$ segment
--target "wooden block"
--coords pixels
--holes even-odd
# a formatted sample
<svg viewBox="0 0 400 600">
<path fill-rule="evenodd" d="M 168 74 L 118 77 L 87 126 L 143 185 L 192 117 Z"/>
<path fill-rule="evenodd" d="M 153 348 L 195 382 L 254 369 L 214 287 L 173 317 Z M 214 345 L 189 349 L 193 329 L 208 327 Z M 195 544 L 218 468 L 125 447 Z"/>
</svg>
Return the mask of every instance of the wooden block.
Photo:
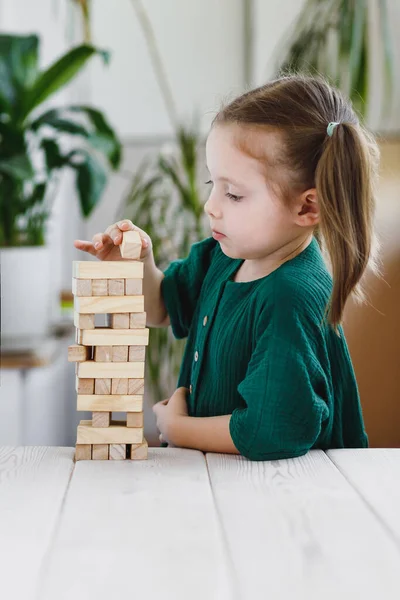
<svg viewBox="0 0 400 600">
<path fill-rule="evenodd" d="M 93 394 L 89 395 L 77 395 L 77 411 L 90 411 L 94 412 L 98 411 L 131 412 L 143 412 L 143 395 L 133 395 L 121 394 L 117 395 L 113 394 L 109 395 L 100 395 Z M 125 378 L 123 381 L 128 382 Z"/>
<path fill-rule="evenodd" d="M 82 460 L 91 460 L 92 456 L 92 448 L 90 444 L 76 444 L 75 460 L 77 461 Z"/>
<path fill-rule="evenodd" d="M 130 459 L 133 460 L 143 460 L 147 459 L 148 455 L 148 445 L 146 440 L 145 438 L 141 444 L 132 444 L 130 447 Z"/>
<path fill-rule="evenodd" d="M 130 278 L 137 279 L 143 278 L 144 270 L 144 264 L 140 261 L 124 261 L 73 261 L 73 277 L 80 279 L 126 279 Z"/>
<path fill-rule="evenodd" d="M 111 315 L 111 328 L 114 329 L 129 329 L 129 324 L 130 320 L 129 317 L 129 313 L 117 313 Z"/>
<path fill-rule="evenodd" d="M 109 451 L 109 460 L 125 460 L 126 458 L 126 444 L 110 444 Z"/>
<path fill-rule="evenodd" d="M 94 394 L 94 378 L 80 378 L 76 377 L 76 392 L 79 394 L 90 395 Z"/>
<path fill-rule="evenodd" d="M 140 259 L 141 252 L 142 248 L 142 242 L 141 237 L 138 231 L 129 230 L 122 233 L 122 242 L 120 248 L 122 258 L 127 259 L 131 259 L 135 260 Z"/>
<path fill-rule="evenodd" d="M 81 314 L 93 314 L 116 313 L 140 313 L 144 311 L 144 296 L 140 295 L 141 296 L 105 296 L 78 297 L 74 297 L 74 310 Z"/>
<path fill-rule="evenodd" d="M 122 346 L 112 346 L 112 361 L 115 362 L 128 362 L 128 356 L 129 346 L 125 345 L 120 345 Z"/>
<path fill-rule="evenodd" d="M 92 447 L 92 459 L 95 460 L 108 460 L 109 458 L 109 445 L 107 444 L 93 444 Z"/>
<path fill-rule="evenodd" d="M 116 422 L 112 421 L 110 427 L 102 428 L 93 428 L 90 420 L 82 420 L 78 426 L 77 431 L 77 443 L 82 444 L 106 444 L 141 444 L 143 441 L 143 428 L 127 428 L 124 423 L 122 426 L 120 421 Z"/>
<path fill-rule="evenodd" d="M 99 327 L 93 330 L 87 330 L 80 331 L 78 338 L 78 343 L 89 346 L 107 346 L 124 345 L 131 346 L 146 346 L 149 342 L 149 329 L 123 329 L 115 330 L 111 328 L 103 328 Z"/>
<path fill-rule="evenodd" d="M 108 296 L 108 280 L 106 279 L 93 279 L 92 282 L 92 296 Z"/>
<path fill-rule="evenodd" d="M 129 379 L 128 382 L 128 395 L 144 395 L 144 379 Z"/>
<path fill-rule="evenodd" d="M 143 422 L 143 412 L 127 412 L 127 427 L 143 427 L 144 423 Z"/>
<path fill-rule="evenodd" d="M 92 415 L 92 426 L 95 427 L 109 427 L 111 422 L 111 412 L 93 412 Z M 130 414 L 134 414 L 136 413 L 132 413 Z"/>
<path fill-rule="evenodd" d="M 97 378 L 97 377 L 93 380 L 95 381 L 94 388 L 94 394 L 99 395 L 110 395 L 111 393 L 111 378 Z"/>
<path fill-rule="evenodd" d="M 125 295 L 142 295 L 143 293 L 143 279 L 126 279 L 125 282 L 125 289 L 124 291 Z"/>
<path fill-rule="evenodd" d="M 141 361 L 145 361 L 146 350 L 146 346 L 129 346 L 129 351 L 128 358 L 129 362 Z"/>
<path fill-rule="evenodd" d="M 90 347 L 77 344 L 68 346 L 68 362 L 83 362 L 91 359 L 91 349 Z"/>
<path fill-rule="evenodd" d="M 73 295 L 78 296 L 92 296 L 92 281 L 89 279 L 80 279 L 72 278 L 72 291 Z"/>
<path fill-rule="evenodd" d="M 112 378 L 112 383 L 111 394 L 114 395 L 127 395 L 128 393 L 128 382 L 129 380 L 125 378 Z M 113 409 L 116 410 L 118 409 Z"/>
<path fill-rule="evenodd" d="M 130 315 L 129 328 L 134 330 L 135 329 L 141 329 L 146 327 L 147 312 L 142 312 L 144 313 L 130 313 Z"/>
<path fill-rule="evenodd" d="M 112 356 L 113 348 L 110 344 L 110 346 L 95 346 L 94 349 L 94 360 L 98 362 L 111 362 L 112 360 Z"/>
<path fill-rule="evenodd" d="M 74 326 L 80 330 L 91 330 L 95 329 L 95 314 L 81 314 L 77 312 L 74 312 Z"/>
<path fill-rule="evenodd" d="M 125 290 L 125 280 L 123 279 L 111 279 L 109 280 L 108 281 L 108 294 L 111 296 L 119 296 L 126 295 Z M 134 281 L 138 281 L 142 282 L 142 279 L 138 279 Z"/>
<path fill-rule="evenodd" d="M 101 363 L 92 360 L 80 363 L 76 363 L 78 377 L 89 378 L 144 378 L 145 366 L 145 362 L 135 362 L 113 363 L 107 362 Z"/>
</svg>

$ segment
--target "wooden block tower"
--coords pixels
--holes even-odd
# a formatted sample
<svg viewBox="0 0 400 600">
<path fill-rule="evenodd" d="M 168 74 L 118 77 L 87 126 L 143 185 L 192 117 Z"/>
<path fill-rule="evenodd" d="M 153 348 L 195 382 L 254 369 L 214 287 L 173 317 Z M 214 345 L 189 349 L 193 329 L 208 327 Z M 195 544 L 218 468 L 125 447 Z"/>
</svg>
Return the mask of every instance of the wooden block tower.
<svg viewBox="0 0 400 600">
<path fill-rule="evenodd" d="M 123 232 L 121 257 L 128 260 L 102 262 L 74 261 L 72 287 L 74 298 L 74 322 L 76 329 L 76 344 L 68 348 L 68 360 L 76 363 L 77 411 L 92 411 L 92 421 L 80 421 L 77 433 L 76 460 L 100 460 L 147 459 L 147 443 L 143 435 L 143 409 L 145 353 L 149 338 L 144 309 L 143 282 L 144 264 L 139 261 L 142 245 L 139 233 L 135 231 Z M 110 321 L 108 328 L 95 326 L 95 316 L 100 314 L 109 315 Z M 126 421 L 112 420 L 112 412 L 126 412 Z"/>
</svg>

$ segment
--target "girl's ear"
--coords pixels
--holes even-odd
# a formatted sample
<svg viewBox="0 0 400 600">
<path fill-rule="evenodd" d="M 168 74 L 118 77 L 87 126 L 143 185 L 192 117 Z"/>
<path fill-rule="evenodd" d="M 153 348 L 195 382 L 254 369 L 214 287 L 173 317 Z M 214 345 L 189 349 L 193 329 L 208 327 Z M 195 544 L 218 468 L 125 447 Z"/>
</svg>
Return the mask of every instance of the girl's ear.
<svg viewBox="0 0 400 600">
<path fill-rule="evenodd" d="M 315 187 L 307 190 L 300 195 L 295 203 L 294 210 L 294 216 L 296 224 L 305 227 L 316 226 L 319 221 L 319 210 L 317 194 Z"/>
</svg>

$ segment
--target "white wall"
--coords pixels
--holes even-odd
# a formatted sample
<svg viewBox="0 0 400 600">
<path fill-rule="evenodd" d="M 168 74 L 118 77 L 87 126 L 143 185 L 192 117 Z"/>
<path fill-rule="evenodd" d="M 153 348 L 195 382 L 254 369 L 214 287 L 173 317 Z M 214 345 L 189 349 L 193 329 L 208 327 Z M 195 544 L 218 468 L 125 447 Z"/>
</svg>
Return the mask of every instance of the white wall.
<svg viewBox="0 0 400 600">
<path fill-rule="evenodd" d="M 150 19 L 179 113 L 180 118 L 189 118 L 197 111 L 202 121 L 203 129 L 207 128 L 213 111 L 218 107 L 222 98 L 229 93 L 243 91 L 243 61 L 242 0 L 144 0 L 143 4 Z M 172 133 L 171 125 L 160 94 L 143 33 L 130 0 L 120 0 L 112 2 L 108 0 L 93 0 L 93 37 L 96 44 L 112 51 L 112 60 L 109 69 L 103 71 L 98 61 L 92 68 L 92 100 L 105 110 L 122 136 L 158 136 Z"/>
<path fill-rule="evenodd" d="M 253 47 L 253 85 L 260 85 L 267 81 L 273 74 L 277 65 L 276 60 L 278 56 L 277 51 L 277 47 L 288 29 L 298 16 L 305 3 L 305 0 L 253 0 L 253 30 L 254 34 Z"/>
</svg>

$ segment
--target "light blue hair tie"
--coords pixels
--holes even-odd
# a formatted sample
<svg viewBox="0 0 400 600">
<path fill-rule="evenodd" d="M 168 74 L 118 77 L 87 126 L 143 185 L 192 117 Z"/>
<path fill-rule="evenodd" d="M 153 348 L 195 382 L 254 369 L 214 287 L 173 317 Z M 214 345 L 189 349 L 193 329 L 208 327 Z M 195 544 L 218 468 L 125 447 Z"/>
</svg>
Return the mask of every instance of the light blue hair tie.
<svg viewBox="0 0 400 600">
<path fill-rule="evenodd" d="M 336 126 L 337 126 L 341 123 L 337 122 L 330 122 L 327 127 L 327 133 L 329 137 L 331 137 Z"/>
</svg>

